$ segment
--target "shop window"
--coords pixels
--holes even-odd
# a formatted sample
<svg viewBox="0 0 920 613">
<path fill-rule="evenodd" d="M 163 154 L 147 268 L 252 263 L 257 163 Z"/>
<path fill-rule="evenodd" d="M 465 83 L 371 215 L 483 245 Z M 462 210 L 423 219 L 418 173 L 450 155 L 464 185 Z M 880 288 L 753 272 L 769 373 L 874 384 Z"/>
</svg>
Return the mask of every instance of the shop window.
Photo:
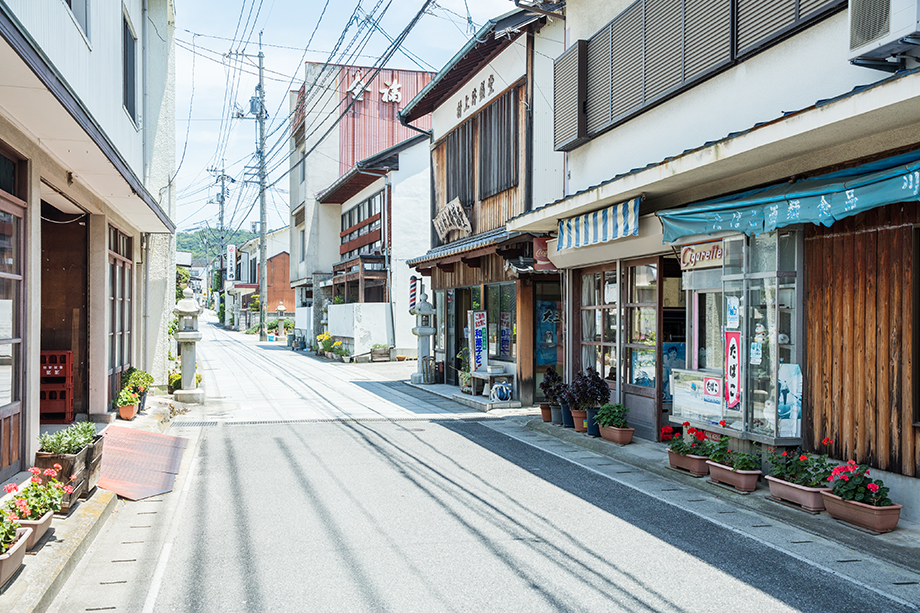
<svg viewBox="0 0 920 613">
<path fill-rule="evenodd" d="M 486 285 L 486 299 L 489 359 L 510 360 L 516 358 L 516 288 L 514 283 Z"/>
<path fill-rule="evenodd" d="M 438 350 L 444 350 L 446 346 L 445 329 L 444 325 L 446 321 L 445 316 L 445 311 L 446 303 L 444 290 L 435 290 L 433 293 L 433 305 L 435 310 L 434 321 L 433 325 L 436 331 L 434 338 L 434 348 Z"/>
<path fill-rule="evenodd" d="M 616 270 L 581 274 L 581 366 L 585 369 L 594 369 L 604 378 L 609 381 L 616 381 L 618 377 L 618 352 L 617 347 L 619 332 L 619 293 Z"/>
<path fill-rule="evenodd" d="M 535 400 L 538 402 L 546 400 L 539 386 L 548 368 L 552 367 L 560 376 L 565 377 L 564 324 L 564 305 L 561 284 L 557 281 L 539 281 L 534 283 L 535 355 Z"/>
<path fill-rule="evenodd" d="M 624 305 L 624 317 L 627 325 L 624 352 L 626 371 L 626 383 L 637 387 L 656 388 L 657 362 L 657 284 L 658 266 L 654 263 L 630 266 L 626 269 L 627 301 Z"/>
<path fill-rule="evenodd" d="M 109 231 L 109 265 L 108 286 L 109 320 L 108 332 L 109 340 L 108 370 L 109 380 L 109 401 L 113 400 L 120 390 L 122 373 L 131 366 L 133 317 L 132 300 L 133 285 L 132 272 L 132 238 L 110 226 Z"/>
</svg>

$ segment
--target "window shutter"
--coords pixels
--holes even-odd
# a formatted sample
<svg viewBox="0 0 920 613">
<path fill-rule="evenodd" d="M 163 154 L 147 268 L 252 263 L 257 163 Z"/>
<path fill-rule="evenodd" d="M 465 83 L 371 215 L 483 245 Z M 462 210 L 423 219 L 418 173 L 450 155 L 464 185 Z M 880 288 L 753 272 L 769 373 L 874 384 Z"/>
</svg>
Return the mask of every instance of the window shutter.
<svg viewBox="0 0 920 613">
<path fill-rule="evenodd" d="M 610 73 L 611 57 L 610 46 L 611 29 L 609 25 L 587 41 L 587 73 L 586 110 L 587 132 L 591 135 L 607 125 L 611 120 L 611 92 Z"/>
<path fill-rule="evenodd" d="M 554 135 L 555 151 L 567 151 L 573 149 L 586 140 L 586 117 L 585 113 L 586 95 L 586 41 L 578 40 L 554 62 Z"/>
<path fill-rule="evenodd" d="M 294 227 L 304 224 L 305 220 L 305 209 L 301 208 L 295 215 L 294 222 Z"/>
<path fill-rule="evenodd" d="M 800 0 L 799 14 L 799 18 L 804 18 L 809 16 L 813 12 L 834 3 L 835 0 Z M 888 5 L 891 0 L 869 0 L 872 2 L 878 4 Z M 855 0 L 853 4 L 854 8 L 860 0 Z"/>
<path fill-rule="evenodd" d="M 642 104 L 643 100 L 643 76 L 642 5 L 641 1 L 635 3 L 623 12 L 611 25 L 611 62 L 612 104 L 611 114 L 614 119 L 620 115 Z"/>
<path fill-rule="evenodd" d="M 479 132 L 479 196 L 482 200 L 517 185 L 518 135 L 517 124 L 518 88 L 513 88 L 478 114 Z"/>
<path fill-rule="evenodd" d="M 672 88 L 679 86 L 682 81 L 683 63 L 681 43 L 683 36 L 683 0 L 645 0 L 645 52 L 644 65 L 645 101 L 650 100 Z"/>
<path fill-rule="evenodd" d="M 685 56 L 684 77 L 685 81 L 690 81 L 695 77 L 718 65 L 731 60 L 731 0 L 686 0 L 685 31 L 684 42 Z"/>
<path fill-rule="evenodd" d="M 449 134 L 447 140 L 447 202 L 451 202 L 454 198 L 459 198 L 462 206 L 472 206 L 474 201 L 474 175 L 473 132 L 473 121 L 466 121 Z"/>
<path fill-rule="evenodd" d="M 796 15 L 796 0 L 738 0 L 738 48 L 740 52 L 765 40 L 783 28 L 794 23 Z"/>
</svg>

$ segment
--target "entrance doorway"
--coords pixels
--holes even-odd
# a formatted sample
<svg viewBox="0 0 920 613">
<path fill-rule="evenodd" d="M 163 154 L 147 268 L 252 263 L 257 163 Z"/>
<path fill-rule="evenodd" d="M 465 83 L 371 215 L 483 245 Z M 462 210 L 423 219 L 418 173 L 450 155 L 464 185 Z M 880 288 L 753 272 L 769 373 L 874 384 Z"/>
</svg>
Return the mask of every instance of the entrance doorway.
<svg viewBox="0 0 920 613">
<path fill-rule="evenodd" d="M 473 287 L 447 289 L 447 320 L 446 324 L 447 334 L 447 343 L 445 361 L 448 366 L 445 373 L 445 382 L 451 385 L 459 385 L 459 379 L 458 372 L 463 368 L 464 362 L 469 363 L 469 358 L 458 357 L 468 345 L 468 339 L 467 314 L 469 310 L 481 310 L 481 289 L 478 285 Z"/>
</svg>

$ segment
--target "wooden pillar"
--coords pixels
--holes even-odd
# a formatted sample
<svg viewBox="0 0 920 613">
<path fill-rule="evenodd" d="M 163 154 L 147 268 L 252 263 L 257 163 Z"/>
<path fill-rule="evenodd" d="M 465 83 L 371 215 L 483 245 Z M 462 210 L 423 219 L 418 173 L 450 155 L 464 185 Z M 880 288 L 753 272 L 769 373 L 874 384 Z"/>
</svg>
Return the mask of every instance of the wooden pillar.
<svg viewBox="0 0 920 613">
<path fill-rule="evenodd" d="M 358 292 L 358 303 L 365 303 L 365 289 L 364 266 L 364 261 L 359 259 L 359 263 Z"/>
<path fill-rule="evenodd" d="M 534 298 L 533 284 L 531 278 L 517 279 L 516 286 L 517 360 L 517 375 L 520 403 L 524 406 L 530 406 L 534 404 L 535 352 Z"/>
</svg>

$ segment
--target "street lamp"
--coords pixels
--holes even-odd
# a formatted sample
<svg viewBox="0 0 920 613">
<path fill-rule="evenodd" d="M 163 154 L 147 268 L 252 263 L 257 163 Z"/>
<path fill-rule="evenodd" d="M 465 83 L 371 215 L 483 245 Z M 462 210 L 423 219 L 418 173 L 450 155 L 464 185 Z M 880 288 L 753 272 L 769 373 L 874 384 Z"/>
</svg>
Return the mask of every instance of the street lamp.
<svg viewBox="0 0 920 613">
<path fill-rule="evenodd" d="M 278 333 L 279 339 L 286 336 L 285 328 L 284 323 L 284 315 L 286 308 L 283 303 L 283 301 L 281 301 L 276 309 L 278 313 Z"/>
</svg>

